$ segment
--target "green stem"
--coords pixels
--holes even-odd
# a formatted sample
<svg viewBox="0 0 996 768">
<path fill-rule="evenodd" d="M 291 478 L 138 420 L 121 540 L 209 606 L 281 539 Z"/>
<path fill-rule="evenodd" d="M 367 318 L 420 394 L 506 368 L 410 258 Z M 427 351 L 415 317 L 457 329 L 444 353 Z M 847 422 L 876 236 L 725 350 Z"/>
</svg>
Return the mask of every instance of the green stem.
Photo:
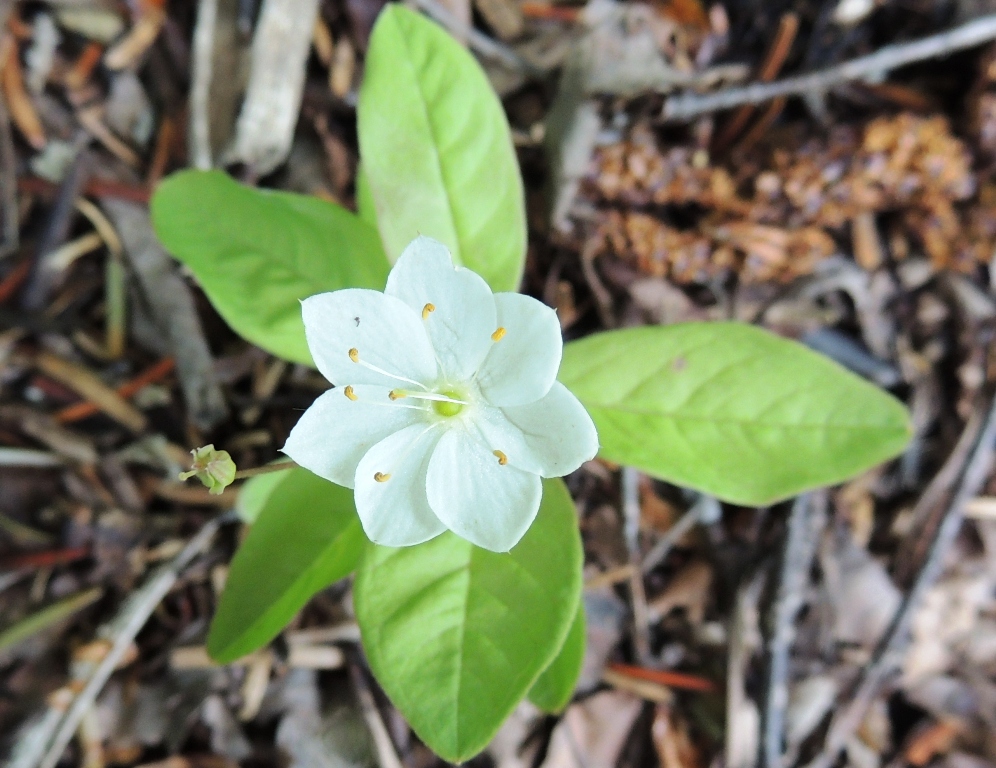
<svg viewBox="0 0 996 768">
<path fill-rule="evenodd" d="M 287 461 L 237 471 L 234 477 L 235 480 L 239 480 L 283 470 L 295 468 L 299 465 L 292 461 Z"/>
</svg>

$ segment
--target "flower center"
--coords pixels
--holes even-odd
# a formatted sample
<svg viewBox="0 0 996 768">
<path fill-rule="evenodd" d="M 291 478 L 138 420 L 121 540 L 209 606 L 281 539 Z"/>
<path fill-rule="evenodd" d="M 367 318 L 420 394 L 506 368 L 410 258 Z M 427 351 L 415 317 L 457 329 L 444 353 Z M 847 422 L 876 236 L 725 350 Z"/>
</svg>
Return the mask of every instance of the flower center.
<svg viewBox="0 0 996 768">
<path fill-rule="evenodd" d="M 433 408 L 438 415 L 445 417 L 452 417 L 457 415 L 462 411 L 464 406 L 462 402 L 457 402 L 460 398 L 460 393 L 453 391 L 444 391 L 439 393 L 450 399 L 444 400 L 434 400 L 432 403 Z"/>
</svg>

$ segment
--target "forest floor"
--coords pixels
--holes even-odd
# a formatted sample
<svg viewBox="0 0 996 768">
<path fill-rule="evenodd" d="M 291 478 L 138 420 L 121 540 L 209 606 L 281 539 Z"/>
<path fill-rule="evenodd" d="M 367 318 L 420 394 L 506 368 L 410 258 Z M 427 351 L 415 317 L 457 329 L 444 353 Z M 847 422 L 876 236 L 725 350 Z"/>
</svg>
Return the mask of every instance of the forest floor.
<svg viewBox="0 0 996 768">
<path fill-rule="evenodd" d="M 674 0 L 578 5 L 537 0 L 414 0 L 477 53 L 506 108 L 526 182 L 530 243 L 523 290 L 556 308 L 567 339 L 618 326 L 733 318 L 800 340 L 902 398 L 911 410 L 915 435 L 904 456 L 842 485 L 769 510 L 732 507 L 596 460 L 570 476 L 586 550 L 587 655 L 576 698 L 560 717 L 521 706 L 475 765 L 499 768 L 664 768 L 833 766 L 982 768 L 996 765 L 996 477 L 990 470 L 996 426 L 996 44 L 996 2 L 986 0 Z M 220 319 L 193 280 L 155 246 L 146 204 L 160 178 L 187 165 L 222 165 L 246 183 L 317 195 L 352 208 L 357 157 L 355 107 L 364 51 L 381 0 L 321 0 L 290 154 L 266 164 L 237 119 L 253 57 L 271 56 L 281 41 L 260 39 L 255 0 L 84 0 L 0 1 L 0 754 L 15 748 L 20 766 L 256 767 L 438 766 L 377 688 L 362 661 L 346 583 L 317 594 L 271 649 L 224 668 L 211 665 L 202 645 L 241 528 L 225 515 L 235 497 L 176 480 L 193 448 L 213 442 L 246 468 L 272 461 L 300 413 L 327 385 L 311 370 L 283 362 L 241 340 Z M 116 669 L 72 722 L 65 750 L 42 739 L 113 647 Z M 762 88 L 757 104 L 737 100 L 748 83 Z M 177 299 L 149 307 L 143 297 L 164 292 Z"/>
</svg>

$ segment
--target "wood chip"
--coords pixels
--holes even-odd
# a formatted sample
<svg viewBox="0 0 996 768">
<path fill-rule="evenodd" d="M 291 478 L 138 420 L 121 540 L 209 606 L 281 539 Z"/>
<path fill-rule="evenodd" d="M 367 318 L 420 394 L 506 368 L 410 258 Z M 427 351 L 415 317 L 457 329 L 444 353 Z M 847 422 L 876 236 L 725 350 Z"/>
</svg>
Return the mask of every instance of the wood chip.
<svg viewBox="0 0 996 768">
<path fill-rule="evenodd" d="M 84 398 L 98 406 L 103 412 L 130 430 L 137 433 L 144 431 L 147 425 L 147 419 L 143 413 L 124 399 L 115 391 L 89 370 L 47 352 L 40 352 L 35 359 L 35 363 L 39 369 L 47 375 L 72 389 Z"/>
<path fill-rule="evenodd" d="M 617 672 L 607 668 L 603 673 L 602 678 L 603 682 L 621 691 L 627 692 L 649 701 L 664 704 L 673 703 L 674 695 L 671 689 L 661 684 L 634 678 Z"/>
<path fill-rule="evenodd" d="M 134 67 L 155 41 L 166 19 L 165 12 L 156 6 L 146 3 L 143 8 L 143 14 L 125 36 L 125 37 L 108 50 L 104 58 L 104 65 L 111 70 L 119 70 Z"/>
<path fill-rule="evenodd" d="M 264 0 L 253 41 L 251 71 L 245 98 L 237 124 L 235 140 L 224 161 L 246 163 L 257 175 L 265 175 L 283 163 L 289 152 L 300 109 L 307 57 L 310 51 L 318 9 L 318 0 Z"/>
<path fill-rule="evenodd" d="M 0 41 L 0 88 L 7 103 L 11 118 L 17 128 L 32 147 L 37 150 L 43 149 L 47 142 L 45 131 L 33 102 L 25 87 L 24 75 L 19 59 L 17 47 L 8 36 L 3 36 Z"/>
</svg>

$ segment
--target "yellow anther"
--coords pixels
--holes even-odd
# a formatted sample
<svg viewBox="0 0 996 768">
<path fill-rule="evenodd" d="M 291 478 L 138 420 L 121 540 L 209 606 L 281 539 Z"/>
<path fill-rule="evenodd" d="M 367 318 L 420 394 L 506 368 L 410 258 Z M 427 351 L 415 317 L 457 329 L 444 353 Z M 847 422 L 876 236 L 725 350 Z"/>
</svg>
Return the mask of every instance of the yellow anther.
<svg viewBox="0 0 996 768">
<path fill-rule="evenodd" d="M 359 362 L 359 354 L 358 349 L 352 348 L 348 351 L 348 355 L 352 362 L 357 363 Z"/>
<path fill-rule="evenodd" d="M 391 474 L 387 473 L 376 472 L 374 475 L 375 482 L 382 483 L 387 481 L 391 478 Z"/>
<path fill-rule="evenodd" d="M 492 341 L 496 342 L 500 341 L 506 334 L 506 330 L 504 327 L 500 327 L 491 335 Z"/>
<path fill-rule="evenodd" d="M 430 313 L 436 310 L 435 304 L 430 303 L 426 303 L 422 310 L 422 318 L 423 320 L 427 319 Z"/>
<path fill-rule="evenodd" d="M 358 399 L 351 385 L 347 385 L 344 389 L 344 394 L 349 400 L 353 401 L 357 401 Z"/>
<path fill-rule="evenodd" d="M 399 390 L 393 390 L 389 392 L 389 397 L 392 401 L 400 399 L 407 397 L 407 393 L 403 391 Z"/>
<path fill-rule="evenodd" d="M 504 466 L 507 464 L 508 460 L 506 454 L 499 450 L 494 450 L 493 453 L 498 459 L 499 465 Z"/>
</svg>

